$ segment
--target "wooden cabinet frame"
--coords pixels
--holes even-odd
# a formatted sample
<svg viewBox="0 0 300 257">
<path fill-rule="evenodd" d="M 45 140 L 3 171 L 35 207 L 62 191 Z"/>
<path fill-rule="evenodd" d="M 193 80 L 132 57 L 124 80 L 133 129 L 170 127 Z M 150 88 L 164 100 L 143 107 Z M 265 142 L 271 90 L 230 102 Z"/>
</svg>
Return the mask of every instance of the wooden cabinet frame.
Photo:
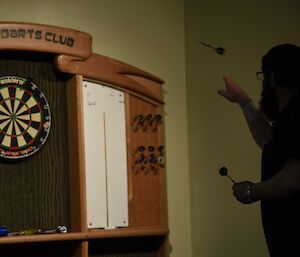
<svg viewBox="0 0 300 257">
<path fill-rule="evenodd" d="M 66 234 L 36 235 L 31 236 L 5 237 L 0 238 L 0 245 L 8 249 L 14 245 L 25 244 L 40 244 L 46 253 L 49 242 L 70 242 L 73 246 L 70 256 L 75 257 L 102 256 L 95 250 L 89 248 L 103 240 L 129 240 L 129 246 L 134 249 L 135 240 L 140 244 L 145 241 L 146 248 L 151 248 L 151 254 L 145 256 L 169 257 L 166 185 L 166 172 L 163 164 L 157 172 L 137 174 L 132 170 L 136 162 L 134 155 L 137 147 L 143 144 L 147 146 L 153 145 L 158 146 L 164 146 L 164 126 L 163 121 L 155 133 L 142 131 L 133 131 L 132 125 L 136 116 L 142 114 L 163 115 L 163 103 L 162 80 L 142 70 L 114 59 L 101 55 L 92 52 L 92 37 L 86 33 L 70 29 L 46 25 L 27 23 L 0 23 L 0 52 L 12 52 L 17 51 L 32 52 L 40 54 L 50 53 L 55 56 L 53 66 L 61 73 L 68 74 L 69 78 L 66 84 L 67 99 L 68 145 L 70 196 L 70 231 Z M 85 167 L 84 153 L 82 84 L 84 80 L 91 80 L 121 90 L 125 93 L 126 105 L 126 117 L 128 161 L 128 182 L 129 216 L 129 227 L 110 230 L 98 229 L 88 230 L 86 222 Z M 115 256 L 122 256 L 122 249 Z M 25 255 L 30 256 L 30 251 Z M 128 245 L 127 241 L 123 244 Z"/>
</svg>

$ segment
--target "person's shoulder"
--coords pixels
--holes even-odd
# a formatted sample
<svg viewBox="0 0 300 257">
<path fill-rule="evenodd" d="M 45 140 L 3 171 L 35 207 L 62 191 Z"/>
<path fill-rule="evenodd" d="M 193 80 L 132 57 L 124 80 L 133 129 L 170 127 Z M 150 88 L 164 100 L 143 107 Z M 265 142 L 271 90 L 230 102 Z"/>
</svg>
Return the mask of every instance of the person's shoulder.
<svg viewBox="0 0 300 257">
<path fill-rule="evenodd" d="M 298 99 L 294 99 L 296 100 L 293 105 L 293 107 L 290 113 L 291 113 L 292 119 L 293 120 L 300 126 L 300 97 L 296 98 Z"/>
<path fill-rule="evenodd" d="M 292 102 L 292 109 L 296 111 L 296 112 L 300 112 L 300 92 L 299 92 L 295 94 L 291 100 Z"/>
</svg>

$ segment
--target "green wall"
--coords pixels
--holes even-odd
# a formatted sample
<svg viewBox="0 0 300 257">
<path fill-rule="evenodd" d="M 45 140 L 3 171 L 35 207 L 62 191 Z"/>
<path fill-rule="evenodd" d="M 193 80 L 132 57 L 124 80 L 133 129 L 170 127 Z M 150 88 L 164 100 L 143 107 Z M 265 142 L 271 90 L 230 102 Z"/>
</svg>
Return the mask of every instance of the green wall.
<svg viewBox="0 0 300 257">
<path fill-rule="evenodd" d="M 185 73 L 184 6 L 184 0 L 153 0 L 149 1 L 133 0 L 85 0 L 81 1 L 59 0 L 44 1 L 40 0 L 0 0 L 1 6 L 1 21 L 10 21 L 29 22 L 60 26 L 84 31 L 90 33 L 93 38 L 93 52 L 111 57 L 141 68 L 161 78 L 166 82 L 164 87 L 166 107 L 166 116 L 165 120 L 166 130 L 168 196 L 171 257 L 191 257 L 189 183 L 187 137 L 187 127 Z"/>
<path fill-rule="evenodd" d="M 218 169 L 224 165 L 228 167 L 230 174 L 237 180 L 248 180 L 259 181 L 260 175 L 260 150 L 254 143 L 251 138 L 241 112 L 238 107 L 227 102 L 216 94 L 217 89 L 223 88 L 222 76 L 226 75 L 235 79 L 240 82 L 256 103 L 259 101 L 261 85 L 255 78 L 255 72 L 260 70 L 260 58 L 272 46 L 288 42 L 300 45 L 300 2 L 296 0 L 265 0 L 239 1 L 235 0 L 219 1 L 214 0 L 206 1 L 186 0 L 185 5 L 187 54 L 186 58 L 189 150 L 192 235 L 192 257 L 239 257 L 268 256 L 261 225 L 259 203 L 251 205 L 242 205 L 237 202 L 232 195 L 231 184 L 229 180 L 218 175 Z M 201 41 L 227 49 L 224 55 L 218 55 L 213 50 L 200 45 Z"/>
</svg>

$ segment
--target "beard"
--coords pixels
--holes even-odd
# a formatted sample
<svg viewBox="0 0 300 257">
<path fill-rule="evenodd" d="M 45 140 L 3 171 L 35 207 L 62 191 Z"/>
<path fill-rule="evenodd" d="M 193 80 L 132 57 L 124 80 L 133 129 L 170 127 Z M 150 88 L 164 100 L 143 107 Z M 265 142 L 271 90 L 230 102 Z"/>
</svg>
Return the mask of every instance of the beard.
<svg viewBox="0 0 300 257">
<path fill-rule="evenodd" d="M 271 122 L 274 122 L 277 118 L 279 114 L 278 107 L 278 101 L 276 93 L 274 89 L 270 84 L 265 81 L 263 81 L 263 89 L 261 94 L 261 98 L 259 104 L 259 109 L 263 114 L 266 118 L 268 120 Z"/>
</svg>

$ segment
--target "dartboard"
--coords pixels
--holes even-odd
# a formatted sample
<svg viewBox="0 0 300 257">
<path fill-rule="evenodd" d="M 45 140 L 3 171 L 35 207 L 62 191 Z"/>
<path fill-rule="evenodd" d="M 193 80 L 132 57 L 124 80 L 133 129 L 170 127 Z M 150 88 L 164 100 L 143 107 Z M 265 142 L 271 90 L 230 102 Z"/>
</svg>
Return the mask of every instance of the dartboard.
<svg viewBox="0 0 300 257">
<path fill-rule="evenodd" d="M 31 80 L 16 76 L 5 76 L 0 78 L 0 157 L 9 160 L 19 160 L 30 156 L 39 151 L 46 141 L 50 132 L 51 118 L 49 105 L 45 96 Z"/>
</svg>

